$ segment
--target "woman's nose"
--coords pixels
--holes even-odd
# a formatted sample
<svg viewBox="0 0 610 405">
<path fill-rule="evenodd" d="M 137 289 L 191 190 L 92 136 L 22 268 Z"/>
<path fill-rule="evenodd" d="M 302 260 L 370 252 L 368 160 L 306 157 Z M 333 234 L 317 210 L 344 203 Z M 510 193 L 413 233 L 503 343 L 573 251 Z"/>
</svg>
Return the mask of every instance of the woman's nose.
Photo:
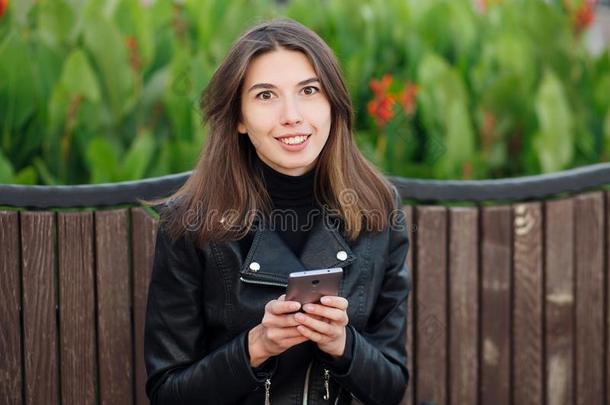
<svg viewBox="0 0 610 405">
<path fill-rule="evenodd" d="M 282 125 L 292 125 L 296 124 L 301 123 L 302 117 L 298 103 L 298 101 L 293 98 L 286 98 L 283 106 L 282 113 L 281 121 Z"/>
</svg>

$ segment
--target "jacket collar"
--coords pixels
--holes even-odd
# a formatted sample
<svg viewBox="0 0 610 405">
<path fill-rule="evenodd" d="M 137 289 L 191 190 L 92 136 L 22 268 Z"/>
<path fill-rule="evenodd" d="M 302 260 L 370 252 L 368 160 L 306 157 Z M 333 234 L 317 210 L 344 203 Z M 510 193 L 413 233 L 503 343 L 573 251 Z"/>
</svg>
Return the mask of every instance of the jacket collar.
<svg viewBox="0 0 610 405">
<path fill-rule="evenodd" d="M 289 273 L 306 270 L 347 266 L 357 259 L 339 230 L 339 221 L 329 216 L 324 209 L 322 215 L 317 217 L 300 254 L 298 258 L 274 230 L 269 228 L 266 222 L 259 219 L 255 220 L 256 230 L 252 244 L 241 269 L 242 281 L 267 284 L 287 285 Z"/>
</svg>

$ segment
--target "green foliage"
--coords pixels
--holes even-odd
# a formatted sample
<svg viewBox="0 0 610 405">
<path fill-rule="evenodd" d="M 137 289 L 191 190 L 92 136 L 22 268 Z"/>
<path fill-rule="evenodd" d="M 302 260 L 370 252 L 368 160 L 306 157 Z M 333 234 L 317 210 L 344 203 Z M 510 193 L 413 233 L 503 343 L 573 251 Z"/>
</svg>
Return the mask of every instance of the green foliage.
<svg viewBox="0 0 610 405">
<path fill-rule="evenodd" d="M 272 0 L 22 0 L 10 2 L 7 12 L 0 18 L 0 183 L 43 184 L 97 183 L 131 180 L 192 169 L 207 136 L 198 109 L 198 97 L 236 37 L 254 23 L 273 17 L 289 16 L 312 28 L 333 47 L 342 67 L 356 108 L 355 139 L 365 155 L 387 173 L 412 177 L 463 178 L 506 177 L 559 170 L 610 159 L 610 51 L 596 57 L 587 54 L 582 42 L 584 27 L 574 25 L 576 10 L 564 8 L 567 2 L 534 0 L 478 1 L 486 6 L 484 10 L 475 9 L 471 0 L 293 0 L 281 5 Z M 367 107 L 375 97 L 385 97 L 392 107 L 391 118 L 380 123 Z M 394 79 L 387 96 L 374 95 L 369 83 L 388 74 Z M 407 83 L 412 87 L 408 107 L 400 95 Z"/>
</svg>

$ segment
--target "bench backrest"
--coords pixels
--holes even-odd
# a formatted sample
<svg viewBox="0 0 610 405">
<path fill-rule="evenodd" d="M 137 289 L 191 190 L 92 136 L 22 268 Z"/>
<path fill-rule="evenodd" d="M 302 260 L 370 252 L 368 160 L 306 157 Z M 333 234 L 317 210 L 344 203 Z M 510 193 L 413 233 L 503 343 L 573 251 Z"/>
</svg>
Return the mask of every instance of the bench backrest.
<svg viewBox="0 0 610 405">
<path fill-rule="evenodd" d="M 414 288 L 409 300 L 408 333 L 409 370 L 415 370 L 404 403 L 413 404 L 429 399 L 437 404 L 602 404 L 610 393 L 605 369 L 610 362 L 608 347 L 607 293 L 610 289 L 608 254 L 610 250 L 610 195 L 598 190 L 558 200 L 492 206 L 450 207 L 427 205 L 403 206 L 410 225 L 411 247 L 407 260 L 413 274 Z M 0 211 L 0 404 L 147 404 L 142 341 L 146 293 L 153 257 L 157 222 L 141 207 L 75 212 L 30 211 Z"/>
</svg>

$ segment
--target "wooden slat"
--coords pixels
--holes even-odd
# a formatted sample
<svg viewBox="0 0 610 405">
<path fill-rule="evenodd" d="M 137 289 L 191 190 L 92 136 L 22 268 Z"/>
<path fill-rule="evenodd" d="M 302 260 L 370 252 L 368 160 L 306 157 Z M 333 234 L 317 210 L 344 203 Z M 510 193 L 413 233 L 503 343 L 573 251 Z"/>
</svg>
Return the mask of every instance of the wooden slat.
<svg viewBox="0 0 610 405">
<path fill-rule="evenodd" d="M 407 357 L 407 365 L 410 375 L 409 383 L 401 404 L 408 405 L 415 405 L 414 396 L 415 371 L 413 367 L 414 363 L 413 358 L 415 354 L 414 345 L 414 317 L 413 315 L 414 307 L 413 303 L 415 294 L 414 294 L 413 288 L 408 299 L 407 320 L 407 339 L 406 343 Z M 409 249 L 406 260 L 407 266 L 411 273 L 412 280 L 414 280 L 413 257 L 413 250 L 416 245 L 415 238 L 415 227 L 413 224 L 413 210 L 412 206 L 403 206 L 403 210 L 405 214 L 406 221 L 408 229 L 409 241 Z"/>
<path fill-rule="evenodd" d="M 96 404 L 97 371 L 95 333 L 95 294 L 93 236 L 93 213 L 84 213 L 62 213 L 58 215 L 59 286 L 60 296 L 61 380 L 62 400 L 64 404 Z"/>
<path fill-rule="evenodd" d="M 573 316 L 575 304 L 573 291 L 574 285 L 573 257 L 574 239 L 574 230 L 573 199 L 566 199 L 546 202 L 545 241 L 545 296 L 546 334 L 545 339 L 546 363 L 546 396 L 548 405 L 570 405 L 574 403 L 573 391 L 574 387 L 573 380 L 573 333 L 574 321 Z"/>
<path fill-rule="evenodd" d="M 144 324 L 147 299 L 147 294 L 154 255 L 154 251 L 157 226 L 157 221 L 152 218 L 141 208 L 132 209 L 132 232 L 133 278 L 134 333 L 135 351 L 134 355 L 135 361 L 135 393 L 136 397 L 135 402 L 138 405 L 145 405 L 149 403 L 145 391 L 146 375 L 143 346 L 144 338 Z"/>
<path fill-rule="evenodd" d="M 100 404 L 105 405 L 123 404 L 128 405 L 133 402 L 132 349 L 132 332 L 130 314 L 130 291 L 128 246 L 128 221 L 127 210 L 121 209 L 110 211 L 97 211 L 95 215 L 96 241 L 96 273 L 98 297 L 98 337 L 100 397 Z"/>
<path fill-rule="evenodd" d="M 417 272 L 416 285 L 417 293 L 416 316 L 417 321 L 416 330 L 417 353 L 415 367 L 417 371 L 416 386 L 417 401 L 431 401 L 439 405 L 444 405 L 447 401 L 447 390 L 446 383 L 447 367 L 446 362 L 447 354 L 446 273 L 446 255 L 447 243 L 446 220 L 447 215 L 445 208 L 436 206 L 417 207 Z"/>
<path fill-rule="evenodd" d="M 542 212 L 540 203 L 529 203 L 514 205 L 514 260 L 513 264 L 514 278 L 513 329 L 513 347 L 514 403 L 525 405 L 529 404 L 538 405 L 542 403 L 543 397 L 543 385 L 542 369 L 543 365 L 542 332 L 542 290 L 543 286 L 542 251 Z"/>
<path fill-rule="evenodd" d="M 455 405 L 468 404 L 476 404 L 478 392 L 478 212 L 476 208 L 450 208 L 449 262 L 449 334 L 450 338 L 449 351 L 449 377 L 450 403 Z"/>
<path fill-rule="evenodd" d="M 22 403 L 21 327 L 19 309 L 20 303 L 19 231 L 18 224 L 18 213 L 2 211 L 0 216 L 0 348 L 2 359 L 0 363 L 0 405 L 17 405 Z"/>
<path fill-rule="evenodd" d="M 576 296 L 576 391 L 575 396 L 577 405 L 599 404 L 603 403 L 603 372 L 604 344 L 603 339 L 604 329 L 603 318 L 604 286 L 603 257 L 603 226 L 604 222 L 603 209 L 603 193 L 596 192 L 582 195 L 575 198 L 575 254 Z"/>
<path fill-rule="evenodd" d="M 24 333 L 25 403 L 30 404 L 60 404 L 58 377 L 59 373 L 58 368 L 57 343 L 55 269 L 55 218 L 53 213 L 47 212 L 25 212 L 20 214 L 21 230 Z"/>
<path fill-rule="evenodd" d="M 511 272 L 512 240 L 511 209 L 507 206 L 484 208 L 482 212 L 481 247 L 481 346 L 481 383 L 480 404 L 510 405 L 510 359 L 511 355 L 510 344 L 511 314 Z"/>
</svg>

